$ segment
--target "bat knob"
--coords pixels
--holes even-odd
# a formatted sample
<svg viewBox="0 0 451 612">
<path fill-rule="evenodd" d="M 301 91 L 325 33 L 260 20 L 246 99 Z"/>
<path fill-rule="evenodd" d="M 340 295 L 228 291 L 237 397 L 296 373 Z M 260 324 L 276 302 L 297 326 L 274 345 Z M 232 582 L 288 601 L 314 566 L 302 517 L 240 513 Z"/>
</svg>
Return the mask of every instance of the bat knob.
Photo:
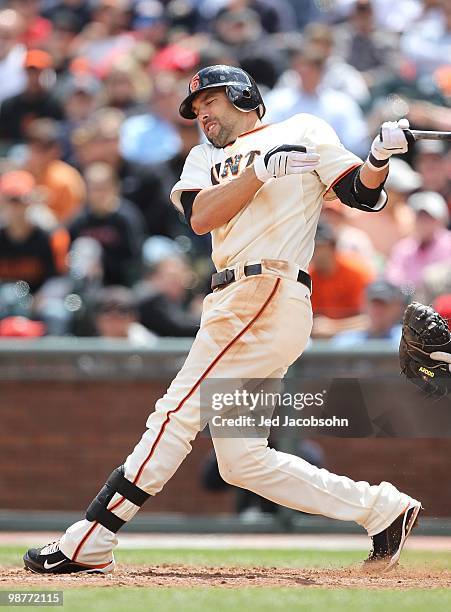
<svg viewBox="0 0 451 612">
<path fill-rule="evenodd" d="M 406 137 L 409 147 L 409 148 L 415 143 L 415 139 L 413 134 L 412 133 L 409 129 L 403 129 L 404 134 Z"/>
</svg>

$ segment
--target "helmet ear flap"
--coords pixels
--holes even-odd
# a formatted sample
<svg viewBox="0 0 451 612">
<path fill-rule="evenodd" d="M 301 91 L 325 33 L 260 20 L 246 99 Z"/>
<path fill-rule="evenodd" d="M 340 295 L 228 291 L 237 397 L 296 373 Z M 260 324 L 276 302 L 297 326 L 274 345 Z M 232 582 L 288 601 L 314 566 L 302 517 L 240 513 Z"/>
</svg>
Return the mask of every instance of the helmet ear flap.
<svg viewBox="0 0 451 612">
<path fill-rule="evenodd" d="M 225 89 L 227 97 L 232 104 L 241 111 L 248 112 L 252 110 L 256 110 L 260 119 L 264 115 L 264 107 L 259 94 L 257 99 L 250 87 L 244 86 L 244 87 L 232 85 L 227 85 Z"/>
</svg>

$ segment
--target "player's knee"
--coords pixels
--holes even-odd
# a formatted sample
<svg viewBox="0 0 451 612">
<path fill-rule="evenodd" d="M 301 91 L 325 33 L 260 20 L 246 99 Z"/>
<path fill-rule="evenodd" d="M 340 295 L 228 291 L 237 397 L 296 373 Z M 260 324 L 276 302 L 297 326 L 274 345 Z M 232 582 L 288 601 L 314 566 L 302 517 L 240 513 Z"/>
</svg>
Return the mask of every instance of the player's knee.
<svg viewBox="0 0 451 612">
<path fill-rule="evenodd" d="M 221 478 L 227 483 L 235 486 L 239 486 L 239 470 L 236 465 L 232 462 L 219 456 L 218 457 L 218 467 Z"/>
<path fill-rule="evenodd" d="M 239 487 L 246 488 L 254 481 L 256 472 L 259 468 L 259 464 L 250 453 L 238 454 L 231 456 L 225 456 L 217 455 L 219 472 L 224 481 L 231 485 Z"/>
</svg>

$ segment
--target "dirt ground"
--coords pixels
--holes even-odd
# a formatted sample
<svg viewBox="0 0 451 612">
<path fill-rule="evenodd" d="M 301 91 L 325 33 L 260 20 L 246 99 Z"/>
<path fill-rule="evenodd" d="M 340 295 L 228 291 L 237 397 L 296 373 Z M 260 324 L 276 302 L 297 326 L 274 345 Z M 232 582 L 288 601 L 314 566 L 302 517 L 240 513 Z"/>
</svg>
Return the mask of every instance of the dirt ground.
<svg viewBox="0 0 451 612">
<path fill-rule="evenodd" d="M 342 569 L 314 569 L 269 567 L 210 567 L 165 564 L 150 567 L 120 565 L 112 575 L 98 575 L 76 574 L 56 576 L 44 576 L 16 568 L 0 568 L 0 589 L 21 587 L 67 589 L 71 588 L 116 586 L 143 587 L 227 587 L 231 588 L 244 587 L 282 587 L 359 588 L 372 589 L 451 588 L 451 570 L 435 570 L 404 568 L 399 567 L 386 574 L 369 574 L 359 566 Z"/>
</svg>

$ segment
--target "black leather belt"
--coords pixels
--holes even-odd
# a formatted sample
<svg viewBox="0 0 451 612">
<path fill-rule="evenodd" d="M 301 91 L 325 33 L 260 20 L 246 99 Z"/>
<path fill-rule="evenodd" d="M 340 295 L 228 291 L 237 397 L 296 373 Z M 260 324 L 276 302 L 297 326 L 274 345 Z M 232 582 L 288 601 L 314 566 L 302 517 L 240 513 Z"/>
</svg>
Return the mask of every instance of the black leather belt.
<svg viewBox="0 0 451 612">
<path fill-rule="evenodd" d="M 224 270 L 213 274 L 211 280 L 211 289 L 213 290 L 220 287 L 224 287 L 236 281 L 234 269 L 226 269 Z M 244 266 L 244 274 L 246 277 L 254 275 L 258 275 L 262 273 L 262 265 L 258 263 L 256 264 L 252 264 Z M 297 282 L 301 283 L 308 288 L 311 293 L 312 283 L 309 274 L 302 270 L 299 270 L 297 278 Z"/>
</svg>

